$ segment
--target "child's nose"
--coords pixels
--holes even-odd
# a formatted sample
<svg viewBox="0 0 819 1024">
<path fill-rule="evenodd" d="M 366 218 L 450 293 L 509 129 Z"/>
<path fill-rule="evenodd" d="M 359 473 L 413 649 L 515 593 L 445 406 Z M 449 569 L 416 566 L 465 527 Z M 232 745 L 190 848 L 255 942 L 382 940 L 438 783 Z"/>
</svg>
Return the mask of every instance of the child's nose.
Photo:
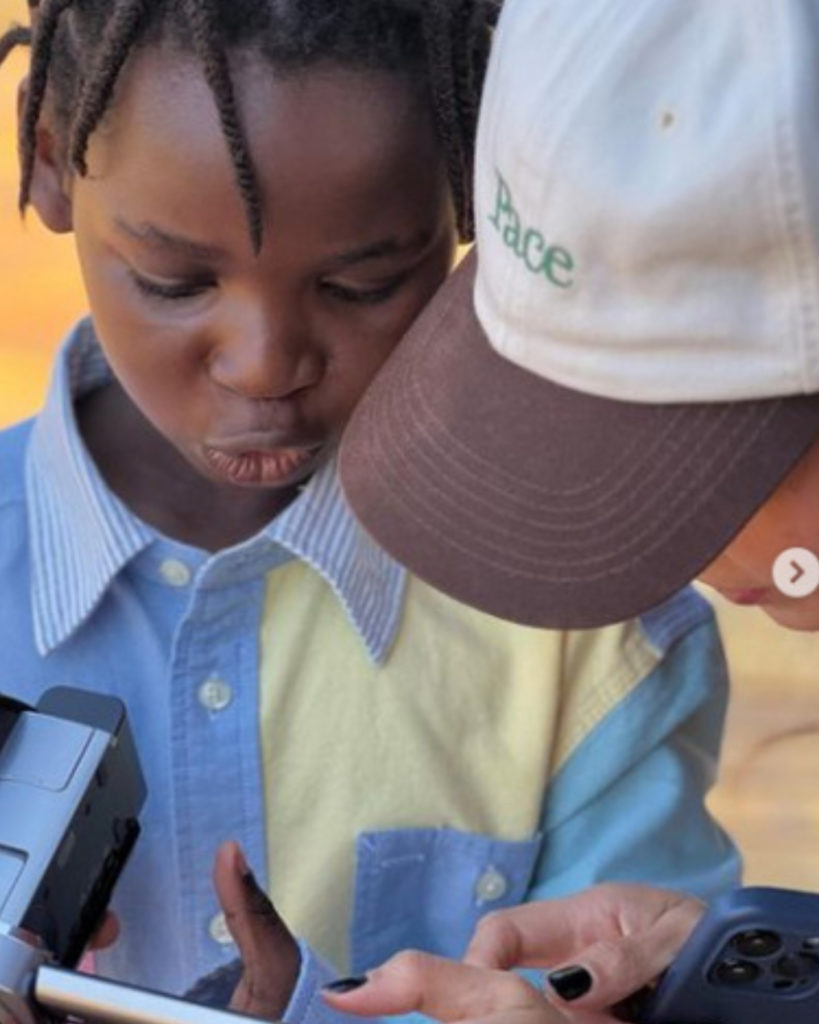
<svg viewBox="0 0 819 1024">
<path fill-rule="evenodd" d="M 230 324 L 215 350 L 211 352 L 210 369 L 211 377 L 220 385 L 244 397 L 256 399 L 282 399 L 316 384 L 323 374 L 324 358 L 318 348 L 311 342 L 306 324 L 295 315 L 284 316 L 266 311 L 264 315 L 245 315 Z"/>
</svg>

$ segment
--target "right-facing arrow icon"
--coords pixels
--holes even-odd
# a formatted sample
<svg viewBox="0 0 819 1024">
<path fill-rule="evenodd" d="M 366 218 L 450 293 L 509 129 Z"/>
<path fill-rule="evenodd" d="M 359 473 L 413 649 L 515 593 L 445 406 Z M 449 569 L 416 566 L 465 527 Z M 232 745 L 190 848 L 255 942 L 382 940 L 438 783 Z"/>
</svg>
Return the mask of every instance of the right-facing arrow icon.
<svg viewBox="0 0 819 1024">
<path fill-rule="evenodd" d="M 772 575 L 774 583 L 780 592 L 791 598 L 802 598 L 810 596 L 819 588 L 819 558 L 809 549 L 794 547 L 781 552 L 774 563 Z"/>
</svg>

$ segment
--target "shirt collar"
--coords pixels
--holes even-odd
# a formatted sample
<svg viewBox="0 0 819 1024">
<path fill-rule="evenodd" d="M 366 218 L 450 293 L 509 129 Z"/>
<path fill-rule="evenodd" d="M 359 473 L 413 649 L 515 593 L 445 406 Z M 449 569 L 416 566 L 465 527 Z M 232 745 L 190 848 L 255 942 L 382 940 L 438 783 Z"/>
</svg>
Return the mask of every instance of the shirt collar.
<svg viewBox="0 0 819 1024">
<path fill-rule="evenodd" d="M 115 577 L 133 558 L 157 540 L 157 533 L 137 518 L 107 487 L 81 439 L 74 412 L 75 399 L 110 378 L 110 371 L 94 335 L 90 320 L 84 320 L 70 333 L 58 356 L 45 404 L 34 426 L 25 471 L 31 543 L 32 572 L 31 595 L 35 637 L 39 652 L 44 655 L 66 640 L 92 612 Z M 230 582 L 235 567 L 262 563 L 260 547 L 276 544 L 312 566 L 331 586 L 375 662 L 384 659 L 393 643 L 402 612 L 407 573 L 374 543 L 356 522 L 342 494 L 334 461 L 330 461 L 307 483 L 300 496 L 257 537 L 208 559 L 199 571 L 210 581 Z"/>
<path fill-rule="evenodd" d="M 74 413 L 74 399 L 104 381 L 110 374 L 92 332 L 90 321 L 84 320 L 71 332 L 59 353 L 43 410 L 34 425 L 26 465 L 26 487 L 31 543 L 32 573 L 31 592 L 35 639 L 40 654 L 46 654 L 67 638 L 95 607 L 113 578 L 133 555 L 149 544 L 154 534 L 134 517 L 105 484 L 81 440 Z"/>
<path fill-rule="evenodd" d="M 332 588 L 364 642 L 372 660 L 383 661 L 392 645 L 400 621 L 406 584 L 406 571 L 371 540 L 355 519 L 341 489 L 335 460 L 330 460 L 313 476 L 300 495 L 266 530 L 268 536 L 321 574 Z"/>
</svg>

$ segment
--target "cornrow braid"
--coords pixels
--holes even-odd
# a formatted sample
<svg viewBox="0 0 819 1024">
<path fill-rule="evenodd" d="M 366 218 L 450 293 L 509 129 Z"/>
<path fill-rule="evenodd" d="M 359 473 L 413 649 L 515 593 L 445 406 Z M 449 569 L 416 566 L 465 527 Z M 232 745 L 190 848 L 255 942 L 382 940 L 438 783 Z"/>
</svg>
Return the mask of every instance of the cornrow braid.
<svg viewBox="0 0 819 1024">
<path fill-rule="evenodd" d="M 36 129 L 47 87 L 52 46 L 62 14 L 71 6 L 73 0 L 44 0 L 38 5 L 38 18 L 32 34 L 32 54 L 27 97 L 20 128 L 21 178 L 18 206 L 22 212 L 28 203 L 35 158 L 36 142 Z"/>
<path fill-rule="evenodd" d="M 20 129 L 21 168 L 20 209 L 28 204 L 36 149 L 36 131 L 47 88 L 53 88 L 54 111 L 69 165 L 84 176 L 88 141 L 111 105 L 123 67 L 138 48 L 169 38 L 179 52 L 192 52 L 201 65 L 215 103 L 246 212 L 253 246 L 259 251 L 262 235 L 262 201 L 231 73 L 230 52 L 240 49 L 257 54 L 281 74 L 297 73 L 321 62 L 365 70 L 381 70 L 408 76 L 430 110 L 442 148 L 462 242 L 473 237 L 472 164 L 479 101 L 492 31 L 502 0 L 192 0 L 28 0 L 35 22 L 30 38 L 32 49 L 29 89 Z M 29 38 L 25 29 L 15 28 L 0 40 L 0 58 Z"/>
<path fill-rule="evenodd" d="M 245 204 L 252 243 L 256 252 L 260 250 L 262 239 L 262 217 L 261 202 L 248 144 L 241 123 L 225 47 L 220 41 L 218 26 L 218 9 L 213 0 L 184 0 L 184 5 L 192 32 L 193 42 L 215 101 L 233 164 L 239 190 Z"/>
<path fill-rule="evenodd" d="M 439 132 L 444 149 L 450 183 L 457 213 L 459 234 L 463 241 L 471 237 L 466 198 L 466 186 L 467 176 L 461 136 L 458 123 L 458 107 L 456 95 L 456 77 L 453 65 L 452 7 L 448 0 L 423 0 L 425 11 L 423 24 L 431 88 L 431 96 Z"/>
<path fill-rule="evenodd" d="M 151 10 L 151 0 L 122 0 L 115 5 L 110 19 L 105 26 L 96 61 L 80 93 L 77 109 L 71 129 L 69 152 L 70 163 L 82 175 L 87 174 L 86 153 L 89 138 L 103 116 L 115 83 Z"/>
<path fill-rule="evenodd" d="M 19 45 L 30 45 L 31 41 L 31 30 L 23 26 L 15 25 L 4 34 L 0 39 L 0 64 L 4 61 L 11 51 Z"/>
</svg>

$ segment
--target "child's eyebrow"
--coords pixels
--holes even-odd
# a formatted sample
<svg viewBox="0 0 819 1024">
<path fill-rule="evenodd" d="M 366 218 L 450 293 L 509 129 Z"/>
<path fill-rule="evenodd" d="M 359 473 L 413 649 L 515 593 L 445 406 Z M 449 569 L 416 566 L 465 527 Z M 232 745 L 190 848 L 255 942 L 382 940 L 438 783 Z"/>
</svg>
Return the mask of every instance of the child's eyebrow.
<svg viewBox="0 0 819 1024">
<path fill-rule="evenodd" d="M 117 216 L 114 221 L 116 227 L 126 234 L 153 247 L 173 250 L 198 259 L 209 260 L 217 259 L 225 256 L 225 252 L 220 248 L 195 241 L 186 237 L 169 233 L 152 224 L 147 222 L 134 225 L 129 224 Z"/>
<path fill-rule="evenodd" d="M 328 262 L 331 267 L 346 267 L 352 264 L 372 260 L 376 260 L 404 254 L 422 248 L 429 240 L 429 234 L 425 232 L 404 243 L 393 238 L 385 239 L 357 249 L 335 255 Z"/>
</svg>

